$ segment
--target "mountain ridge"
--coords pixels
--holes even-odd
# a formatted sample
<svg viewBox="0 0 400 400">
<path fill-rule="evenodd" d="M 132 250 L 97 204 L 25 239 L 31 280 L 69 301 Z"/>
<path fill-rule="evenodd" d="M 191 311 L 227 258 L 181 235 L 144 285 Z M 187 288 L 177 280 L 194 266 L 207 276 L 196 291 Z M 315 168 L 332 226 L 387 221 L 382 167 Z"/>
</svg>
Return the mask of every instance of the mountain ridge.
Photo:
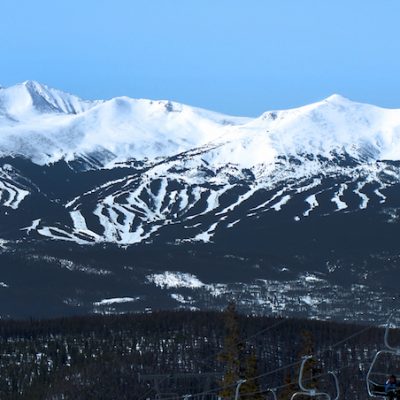
<svg viewBox="0 0 400 400">
<path fill-rule="evenodd" d="M 387 159 L 397 161 L 400 157 L 400 109 L 388 109 L 352 101 L 335 93 L 326 99 L 305 106 L 284 110 L 267 111 L 256 118 L 234 117 L 166 100 L 133 99 L 128 97 L 118 97 L 107 100 L 86 101 L 34 81 L 26 81 L 22 84 L 0 89 L 0 152 L 2 156 L 19 155 L 30 159 L 37 164 L 44 165 L 61 159 L 72 160 L 79 156 L 104 151 L 110 154 L 103 166 L 133 159 L 152 159 L 169 156 L 204 146 L 227 146 L 226 151 L 213 158 L 211 162 L 222 165 L 231 162 L 248 168 L 259 164 L 273 164 L 278 157 L 287 157 L 308 154 L 330 158 L 336 153 L 347 154 L 355 158 L 366 156 L 372 160 Z"/>
</svg>

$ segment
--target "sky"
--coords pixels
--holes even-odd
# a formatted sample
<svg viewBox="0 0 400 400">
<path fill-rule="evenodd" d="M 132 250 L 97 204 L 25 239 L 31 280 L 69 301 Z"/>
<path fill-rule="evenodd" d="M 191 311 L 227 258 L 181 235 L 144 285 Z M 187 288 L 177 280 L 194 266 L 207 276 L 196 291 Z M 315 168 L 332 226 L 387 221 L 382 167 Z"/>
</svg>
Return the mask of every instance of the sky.
<svg viewBox="0 0 400 400">
<path fill-rule="evenodd" d="M 88 99 L 104 99 L 124 95 L 136 98 L 167 99 L 235 115 L 256 116 L 267 110 L 295 107 L 320 100 L 334 93 L 338 93 L 353 100 L 375 104 L 385 107 L 400 108 L 400 0 L 394 0 L 245 0 L 0 0 L 0 85 L 8 86 L 31 79 Z"/>
</svg>

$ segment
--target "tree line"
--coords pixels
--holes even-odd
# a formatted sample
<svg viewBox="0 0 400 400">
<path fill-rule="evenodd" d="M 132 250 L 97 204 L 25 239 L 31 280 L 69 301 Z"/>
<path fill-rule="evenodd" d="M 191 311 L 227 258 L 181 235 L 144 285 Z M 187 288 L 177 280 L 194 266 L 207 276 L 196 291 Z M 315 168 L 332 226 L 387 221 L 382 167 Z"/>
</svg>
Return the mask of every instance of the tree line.
<svg viewBox="0 0 400 400">
<path fill-rule="evenodd" d="M 235 383 L 240 379 L 248 379 L 240 388 L 242 398 L 258 400 L 267 396 L 266 389 L 286 385 L 277 392 L 279 399 L 287 400 L 297 388 L 298 364 L 268 375 L 264 373 L 292 363 L 305 355 L 318 354 L 307 366 L 305 374 L 311 385 L 324 387 L 331 392 L 330 383 L 317 376 L 330 370 L 337 370 L 341 386 L 342 398 L 366 399 L 365 376 L 375 351 L 383 346 L 383 330 L 375 326 L 334 348 L 330 346 L 360 331 L 361 327 L 355 324 L 295 319 L 282 319 L 263 316 L 239 315 L 231 304 L 225 312 L 197 311 L 166 311 L 147 314 L 98 315 L 45 320 L 0 320 L 0 399 L 131 399 L 180 398 L 186 394 L 203 393 L 197 398 L 208 399 L 219 397 L 230 399 L 234 396 Z"/>
</svg>

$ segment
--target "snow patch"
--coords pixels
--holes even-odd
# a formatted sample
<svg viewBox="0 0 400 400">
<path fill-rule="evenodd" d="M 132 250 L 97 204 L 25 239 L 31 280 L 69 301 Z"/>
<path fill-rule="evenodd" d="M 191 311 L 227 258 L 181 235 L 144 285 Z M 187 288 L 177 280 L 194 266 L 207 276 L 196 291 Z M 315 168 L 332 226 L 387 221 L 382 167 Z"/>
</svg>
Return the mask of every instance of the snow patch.
<svg viewBox="0 0 400 400">
<path fill-rule="evenodd" d="M 309 204 L 309 208 L 303 213 L 303 216 L 307 217 L 313 209 L 319 206 L 319 204 L 316 198 L 316 195 L 314 194 L 309 196 L 304 200 Z"/>
<path fill-rule="evenodd" d="M 377 196 L 381 198 L 380 202 L 381 204 L 385 203 L 386 199 L 386 196 L 382 194 L 380 190 L 379 189 L 375 189 L 374 192 Z"/>
<path fill-rule="evenodd" d="M 281 200 L 272 206 L 270 207 L 276 211 L 280 211 L 281 210 L 283 205 L 287 204 L 291 197 L 290 195 L 286 195 L 282 197 Z"/>
<path fill-rule="evenodd" d="M 203 287 L 204 285 L 195 275 L 187 273 L 166 271 L 159 274 L 155 274 L 147 275 L 146 277 L 148 281 L 163 289 L 178 288 L 190 288 L 194 289 Z"/>
<path fill-rule="evenodd" d="M 125 303 L 134 302 L 140 299 L 140 297 L 123 297 L 119 298 L 110 298 L 101 300 L 93 303 L 94 306 L 106 306 L 110 305 L 117 304 Z"/>
<path fill-rule="evenodd" d="M 35 219 L 37 220 L 33 220 L 31 225 L 29 227 L 21 228 L 21 230 L 26 230 L 27 235 L 28 234 L 32 231 L 35 231 L 38 227 L 40 223 L 41 219 Z"/>
<path fill-rule="evenodd" d="M 343 197 L 344 192 L 347 188 L 348 187 L 347 184 L 341 184 L 338 191 L 335 194 L 332 198 L 331 201 L 335 203 L 338 211 L 341 210 L 345 209 L 348 207 L 346 203 L 341 200 L 342 195 Z"/>
<path fill-rule="evenodd" d="M 301 295 L 300 300 L 309 306 L 313 307 L 319 304 L 319 300 L 318 299 L 314 299 L 309 295 L 305 295 L 307 296 L 302 296 Z"/>
<path fill-rule="evenodd" d="M 360 182 L 357 184 L 357 188 L 352 191 L 357 194 L 361 199 L 361 202 L 359 206 L 360 209 L 366 209 L 368 204 L 369 200 L 368 196 L 361 192 L 361 190 L 365 185 L 365 183 L 364 182 Z"/>
</svg>

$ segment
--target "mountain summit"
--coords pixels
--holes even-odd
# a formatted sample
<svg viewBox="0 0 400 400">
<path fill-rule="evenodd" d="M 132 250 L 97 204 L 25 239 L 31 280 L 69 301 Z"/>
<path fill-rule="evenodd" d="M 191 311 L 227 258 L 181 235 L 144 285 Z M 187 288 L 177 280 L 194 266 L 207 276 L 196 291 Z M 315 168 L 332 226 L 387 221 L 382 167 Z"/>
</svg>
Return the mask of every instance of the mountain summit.
<svg viewBox="0 0 400 400">
<path fill-rule="evenodd" d="M 70 95 L 64 92 L 54 89 L 48 87 L 35 81 L 26 81 L 22 83 L 8 88 L 0 88 L 0 115 L 7 116 L 12 120 L 21 122 L 30 120 L 38 116 L 54 113 L 73 114 L 78 114 L 88 109 L 93 103 L 84 101 L 75 96 Z"/>
<path fill-rule="evenodd" d="M 354 102 L 336 94 L 316 103 L 289 110 L 269 111 L 256 118 L 233 117 L 169 101 L 157 101 L 120 97 L 105 101 L 86 101 L 34 81 L 28 81 L 8 88 L 0 88 L 0 155 L 20 155 L 42 165 L 62 159 L 70 160 L 95 153 L 106 153 L 107 165 L 132 159 L 151 159 L 168 156 L 205 146 L 220 149 L 210 158 L 213 163 L 222 165 L 229 163 L 250 167 L 260 164 L 269 165 L 279 157 L 287 157 L 305 154 L 330 158 L 334 155 L 345 154 L 357 159 L 366 158 L 373 160 L 383 159 L 396 160 L 400 158 L 400 110 L 391 110 Z"/>
</svg>

